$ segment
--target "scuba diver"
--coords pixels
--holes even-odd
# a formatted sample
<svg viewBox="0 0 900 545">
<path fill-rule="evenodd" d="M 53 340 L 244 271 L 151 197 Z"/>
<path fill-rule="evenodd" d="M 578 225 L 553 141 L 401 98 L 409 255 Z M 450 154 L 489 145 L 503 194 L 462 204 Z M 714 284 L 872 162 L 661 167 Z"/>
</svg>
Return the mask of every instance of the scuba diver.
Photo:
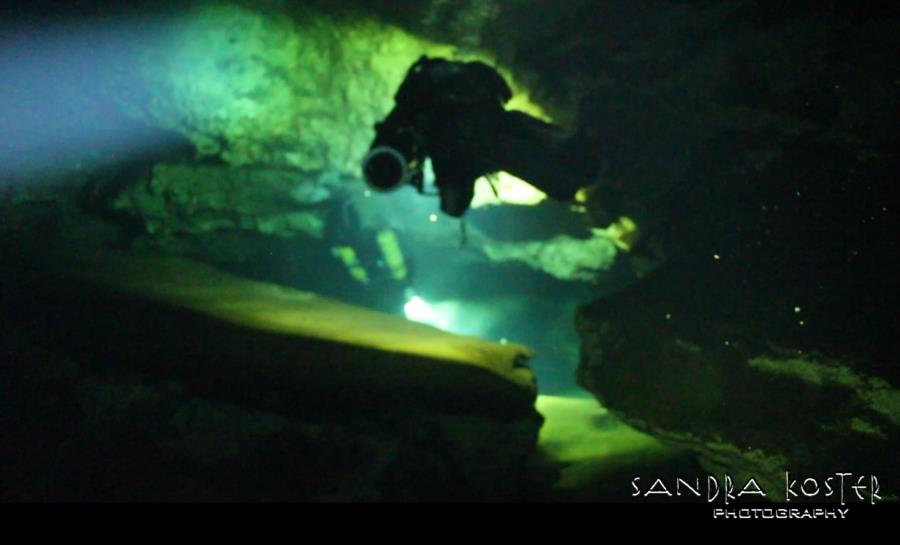
<svg viewBox="0 0 900 545">
<path fill-rule="evenodd" d="M 511 89 L 495 69 L 481 62 L 458 62 L 422 56 L 409 70 L 395 97 L 396 106 L 384 120 L 376 124 L 376 137 L 363 161 L 364 178 L 370 187 L 379 191 L 389 191 L 410 183 L 423 194 L 423 168 L 426 158 L 431 159 L 442 212 L 459 218 L 467 211 L 473 198 L 475 181 L 481 176 L 503 170 L 526 181 L 557 201 L 572 201 L 580 188 L 589 184 L 599 171 L 596 148 L 582 132 L 571 133 L 521 112 L 505 110 L 504 106 L 512 97 Z"/>
<path fill-rule="evenodd" d="M 370 291 L 378 294 L 378 301 L 372 301 L 371 305 L 392 312 L 398 310 L 406 300 L 405 295 L 412 287 L 412 264 L 408 262 L 403 250 L 403 244 L 395 231 L 386 225 L 376 227 L 364 225 L 354 204 L 348 199 L 339 197 L 332 200 L 326 210 L 326 219 L 323 239 L 330 245 L 332 256 L 343 264 L 349 276 L 361 285 L 376 288 Z"/>
</svg>

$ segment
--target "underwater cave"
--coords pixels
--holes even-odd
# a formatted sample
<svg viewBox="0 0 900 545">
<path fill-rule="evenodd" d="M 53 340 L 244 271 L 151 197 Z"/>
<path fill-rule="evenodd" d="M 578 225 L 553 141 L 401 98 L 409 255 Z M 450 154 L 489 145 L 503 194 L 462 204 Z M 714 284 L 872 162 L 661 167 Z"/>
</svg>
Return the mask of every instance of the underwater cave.
<svg viewBox="0 0 900 545">
<path fill-rule="evenodd" d="M 692 503 L 715 518 L 731 507 L 692 491 L 733 481 L 761 491 L 765 505 L 842 504 L 819 489 L 843 471 L 868 478 L 860 494 L 841 487 L 855 512 L 896 501 L 898 428 L 896 201 L 890 197 L 899 170 L 900 18 L 894 11 L 839 0 L 778 5 L 742 0 L 599 0 L 197 1 L 167 3 L 40 2 L 3 10 L 0 25 L 0 311 L 0 501 L 34 501 L 573 502 L 627 503 L 630 510 L 662 503 Z"/>
</svg>

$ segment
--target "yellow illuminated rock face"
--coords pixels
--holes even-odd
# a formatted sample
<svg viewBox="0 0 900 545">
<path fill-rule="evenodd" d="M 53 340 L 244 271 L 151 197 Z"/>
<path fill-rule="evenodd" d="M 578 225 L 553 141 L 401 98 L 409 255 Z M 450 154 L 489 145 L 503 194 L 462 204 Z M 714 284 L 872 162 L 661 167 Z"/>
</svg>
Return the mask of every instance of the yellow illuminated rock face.
<svg viewBox="0 0 900 545">
<path fill-rule="evenodd" d="M 568 397 L 540 395 L 537 400 L 536 408 L 546 419 L 540 433 L 539 444 L 542 451 L 552 459 L 565 465 L 556 486 L 562 491 L 590 494 L 590 488 L 613 474 L 631 467 L 638 468 L 645 464 L 674 456 L 678 451 L 650 436 L 637 431 L 618 420 L 595 400 L 581 397 Z M 627 479 L 620 483 L 622 490 L 620 499 L 625 499 L 630 491 Z"/>
<path fill-rule="evenodd" d="M 541 446 L 561 461 L 572 462 L 638 452 L 645 449 L 659 447 L 660 443 L 652 437 L 636 431 L 620 422 L 594 399 L 582 397 L 570 397 L 542 395 L 537 398 L 536 407 L 546 418 L 540 437 Z"/>
<path fill-rule="evenodd" d="M 639 235 L 639 226 L 631 218 L 623 216 L 604 229 L 594 228 L 592 231 L 594 235 L 604 236 L 609 240 L 620 250 L 627 252 L 631 251 L 632 248 Z"/>
<path fill-rule="evenodd" d="M 296 290 L 242 279 L 187 260 L 109 251 L 68 242 L 64 248 L 44 239 L 21 240 L 9 232 L 12 242 L 0 247 L 0 276 L 6 289 L 0 304 L 5 320 L 0 363 L 4 395 L 12 400 L 1 422 L 14 423 L 10 434 L 0 434 L 1 451 L 13 454 L 14 479 L 0 491 L 0 499 L 120 501 L 495 501 L 518 500 L 531 480 L 526 462 L 534 451 L 542 419 L 534 409 L 535 387 L 533 374 L 517 362 L 531 354 L 525 346 L 495 344 L 457 335 Z M 43 460 L 59 461 L 49 476 Z M 55 425 L 60 414 L 68 415 L 65 426 Z M 88 471 L 91 482 L 71 477 Z"/>
<path fill-rule="evenodd" d="M 61 258 L 65 268 L 86 281 L 186 309 L 265 334 L 323 341 L 330 347 L 326 351 L 332 358 L 348 358 L 351 353 L 358 361 L 340 361 L 341 373 L 351 372 L 356 363 L 361 373 L 378 372 L 370 363 L 376 358 L 385 365 L 406 366 L 401 373 L 407 380 L 434 388 L 464 389 L 486 371 L 502 383 L 485 376 L 485 382 L 516 390 L 526 398 L 535 396 L 536 384 L 534 374 L 522 364 L 533 354 L 529 348 L 511 343 L 499 344 L 443 332 L 433 327 L 333 300 L 310 293 L 239 278 L 204 265 L 179 258 L 151 256 L 139 257 L 100 252 Z M 303 365 L 328 366 L 327 362 L 302 360 L 302 350 L 298 349 L 296 365 L 301 375 Z M 459 383 L 432 384 L 432 380 L 440 377 L 459 377 Z M 395 363 L 391 363 L 391 355 L 397 356 Z"/>
</svg>

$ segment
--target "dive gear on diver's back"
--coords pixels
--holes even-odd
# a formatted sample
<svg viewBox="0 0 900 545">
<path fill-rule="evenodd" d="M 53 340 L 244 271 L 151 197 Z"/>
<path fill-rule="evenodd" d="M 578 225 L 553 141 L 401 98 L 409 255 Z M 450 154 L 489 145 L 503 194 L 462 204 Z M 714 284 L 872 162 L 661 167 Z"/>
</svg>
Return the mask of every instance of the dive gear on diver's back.
<svg viewBox="0 0 900 545">
<path fill-rule="evenodd" d="M 504 171 L 523 179 L 557 200 L 571 200 L 582 185 L 586 185 L 593 157 L 584 157 L 585 161 L 573 160 L 585 155 L 583 146 L 578 146 L 575 137 L 560 127 L 516 111 L 507 111 L 503 105 L 513 96 L 509 86 L 495 69 L 481 62 L 458 62 L 422 56 L 410 69 L 395 96 L 395 107 L 384 120 L 376 124 L 376 137 L 363 161 L 363 174 L 368 185 L 377 191 L 389 191 L 405 184 L 414 185 L 421 194 L 423 190 L 422 166 L 427 158 L 432 160 L 442 212 L 460 218 L 468 209 L 474 196 L 475 181 L 483 175 Z"/>
</svg>

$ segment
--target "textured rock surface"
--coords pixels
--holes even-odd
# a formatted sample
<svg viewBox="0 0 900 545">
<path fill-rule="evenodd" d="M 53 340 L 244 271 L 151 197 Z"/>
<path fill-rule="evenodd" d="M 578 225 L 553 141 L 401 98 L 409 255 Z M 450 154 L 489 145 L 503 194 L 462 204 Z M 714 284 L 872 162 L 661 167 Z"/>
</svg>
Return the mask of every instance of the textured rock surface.
<svg viewBox="0 0 900 545">
<path fill-rule="evenodd" d="M 540 395 L 535 406 L 545 418 L 539 441 L 540 451 L 561 466 L 553 489 L 554 499 L 569 501 L 643 501 L 633 499 L 632 479 L 637 475 L 689 474 L 696 471 L 696 463 L 687 449 L 675 448 L 653 437 L 626 426 L 606 409 L 588 397 L 563 397 Z"/>
<path fill-rule="evenodd" d="M 299 235 L 321 237 L 324 220 L 316 208 L 331 196 L 326 183 L 321 183 L 318 177 L 307 175 L 297 171 L 255 168 L 202 165 L 156 164 L 150 178 L 131 185 L 111 203 L 112 210 L 130 213 L 141 221 L 148 234 L 155 236 L 200 234 L 218 230 L 245 230 L 267 235 L 286 237 Z"/>
<path fill-rule="evenodd" d="M 33 261 L 5 251 L 3 281 L 31 300 L 24 308 L 17 295 L 3 300 L 4 318 L 28 326 L 4 328 L 2 377 L 2 487 L 4 500 L 386 500 L 513 499 L 529 479 L 523 469 L 535 447 L 541 418 L 534 410 L 534 377 L 518 360 L 528 349 L 451 336 L 423 326 L 282 288 L 240 279 L 183 261 L 125 258 L 84 252 L 73 261 Z"/>
<path fill-rule="evenodd" d="M 358 164 L 374 135 L 374 124 L 393 107 L 393 96 L 408 67 L 421 55 L 453 56 L 457 47 L 437 43 L 373 19 L 350 20 L 292 5 L 282 10 L 242 6 L 236 3 L 199 3 L 192 9 L 159 21 L 155 40 L 130 44 L 132 65 L 123 67 L 117 78 L 135 77 L 129 85 L 144 90 L 140 93 L 125 93 L 112 85 L 109 90 L 127 112 L 149 124 L 177 131 L 194 141 L 201 155 L 215 155 L 232 165 L 263 165 L 358 174 Z M 521 92 L 510 102 L 513 108 L 534 108 Z"/>
<path fill-rule="evenodd" d="M 40 349 L 15 347 L 14 360 L 4 363 L 3 438 L 0 442 L 4 465 L 0 473 L 4 501 L 64 500 L 123 501 L 372 501 L 493 500 L 516 498 L 526 477 L 521 471 L 534 444 L 539 417 L 506 420 L 489 416 L 446 415 L 424 410 L 415 414 L 398 411 L 354 417 L 286 414 L 196 395 L 178 379 L 159 382 L 99 377 L 91 370 L 67 360 L 63 355 Z M 44 430 L 39 438 L 33 430 Z"/>
<path fill-rule="evenodd" d="M 359 162 L 374 135 L 373 125 L 393 107 L 393 96 L 408 67 L 422 54 L 491 61 L 491 52 L 475 48 L 486 25 L 498 17 L 497 3 L 409 5 L 404 15 L 419 17 L 420 23 L 404 30 L 394 24 L 409 22 L 378 13 L 347 15 L 292 4 L 263 7 L 247 3 L 197 3 L 190 9 L 152 19 L 145 40 L 125 41 L 125 47 L 108 52 L 109 66 L 98 70 L 98 90 L 131 119 L 183 136 L 193 143 L 199 158 L 219 165 L 156 165 L 149 179 L 115 182 L 126 191 L 105 206 L 139 220 L 154 247 L 218 263 L 230 258 L 227 246 L 242 235 L 231 236 L 227 244 L 216 239 L 227 233 L 319 238 L 326 220 L 312 205 L 327 197 L 332 204 L 350 195 L 378 216 L 379 230 L 387 222 L 396 230 L 411 230 L 408 215 L 393 223 L 386 218 L 397 200 L 376 205 L 363 201 L 364 186 L 358 178 Z M 564 279 L 594 278 L 590 271 L 608 269 L 616 255 L 601 240 L 546 242 L 538 238 L 526 248 L 495 247 L 482 253 L 484 259 L 514 259 Z M 502 202 L 534 204 L 546 196 L 509 175 L 501 174 L 493 178 L 499 201 L 485 179 L 476 184 L 475 207 Z M 516 92 L 508 107 L 546 117 L 507 70 L 500 68 Z M 567 265 L 551 264 L 533 254 L 550 255 L 564 245 Z M 430 241 L 437 248 L 459 244 L 456 229 L 451 238 Z M 557 235 L 552 226 L 539 231 L 539 237 Z M 440 43 L 435 39 L 452 39 L 454 44 Z"/>
<path fill-rule="evenodd" d="M 188 11 L 163 24 L 157 43 L 136 44 L 141 87 L 153 90 L 143 103 L 134 101 L 132 96 L 122 97 L 123 105 L 152 124 L 183 132 L 196 144 L 202 155 L 218 155 L 231 165 L 260 164 L 316 170 L 326 168 L 353 171 L 371 139 L 373 123 L 390 109 L 393 90 L 408 67 L 426 46 L 404 33 L 373 24 L 346 26 L 324 16 L 305 17 L 298 23 L 283 13 L 258 11 L 233 4 L 209 4 Z"/>
<path fill-rule="evenodd" d="M 17 110 L 48 123 L 59 141 L 97 147 L 110 141 L 72 138 L 97 124 L 145 144 L 155 140 L 121 120 L 121 116 L 187 136 L 205 161 L 287 176 L 294 170 L 330 191 L 339 176 L 318 178 L 320 172 L 351 174 L 407 65 L 421 53 L 451 54 L 451 48 L 433 45 L 430 40 L 488 49 L 559 120 L 592 128 L 602 143 L 604 188 L 592 193 L 587 212 L 594 218 L 624 213 L 637 218 L 648 240 L 655 239 L 670 258 L 645 285 L 582 313 L 585 352 L 581 381 L 630 422 L 644 430 L 700 452 L 708 468 L 770 473 L 788 463 L 810 470 L 879 471 L 895 447 L 897 291 L 895 184 L 900 164 L 897 132 L 900 41 L 896 11 L 845 0 L 771 5 L 763 2 L 540 0 L 375 2 L 247 2 L 193 2 L 160 19 L 140 17 L 142 32 L 98 32 L 88 46 L 38 62 L 32 84 L 5 87 L 41 91 L 16 100 Z M 301 234 L 305 245 L 318 231 L 306 205 L 296 212 L 279 188 L 262 183 L 278 206 L 264 211 L 262 193 L 232 199 L 192 173 L 189 188 L 166 182 L 164 192 L 154 194 L 147 182 L 124 197 L 122 209 L 155 233 L 149 245 L 217 261 L 273 245 L 244 233 Z M 441 289 L 455 287 L 460 277 L 476 278 L 478 295 L 527 291 L 525 285 L 553 294 L 561 285 L 514 283 L 506 277 L 524 273 L 508 263 L 491 267 L 459 249 L 458 224 L 428 221 L 429 208 L 409 205 L 395 193 L 383 208 L 367 207 L 409 238 L 425 241 L 417 263 Z M 45 159 L 46 132 L 37 131 L 37 151 L 10 137 L 3 142 L 3 197 L 26 206 L 3 212 L 2 221 L 24 214 L 40 228 L 71 227 L 47 201 L 69 211 L 74 203 L 56 190 L 48 196 L 6 185 L 6 167 Z M 559 217 L 510 214 L 515 231 L 534 231 L 502 242 L 505 252 L 538 264 L 545 248 L 527 243 L 559 235 Z M 289 283 L 300 269 L 328 277 L 327 247 L 306 254 L 287 244 L 267 265 L 293 260 L 290 268 L 265 273 Z M 51 379 L 47 397 L 9 396 L 67 430 L 68 388 L 61 388 L 62 408 L 42 410 L 42 399 L 57 399 Z M 621 290 L 626 283 L 611 273 L 600 287 L 605 292 Z M 59 159 L 81 169 L 76 145 Z M 74 226 L 82 239 L 97 234 L 83 226 Z M 364 187 L 357 181 L 352 198 L 361 202 Z M 212 172 L 217 169 L 197 166 L 180 172 Z M 23 446 L 22 460 L 41 458 Z M 53 352 L 35 358 L 73 359 Z M 244 175 L 223 175 L 229 186 Z M 300 7 L 317 5 L 321 14 Z"/>
<path fill-rule="evenodd" d="M 720 476 L 727 471 L 741 483 L 753 476 L 773 498 L 784 499 L 786 470 L 795 475 L 823 477 L 838 471 L 877 475 L 887 490 L 897 481 L 896 446 L 900 440 L 900 391 L 886 379 L 861 371 L 857 362 L 833 359 L 821 354 L 763 346 L 748 330 L 730 330 L 723 341 L 679 327 L 678 307 L 661 305 L 640 289 L 580 309 L 577 325 L 583 340 L 579 382 L 626 423 L 672 444 L 693 449 L 707 471 Z"/>
<path fill-rule="evenodd" d="M 612 298 L 585 307 L 578 316 L 583 345 L 579 381 L 625 421 L 657 437 L 696 449 L 709 470 L 766 479 L 767 489 L 783 492 L 783 470 L 824 474 L 840 471 L 878 474 L 888 482 L 896 482 L 896 389 L 897 267 L 891 248 L 897 218 L 891 194 L 898 162 L 896 122 L 898 105 L 892 65 L 900 52 L 896 11 L 866 8 L 842 1 L 776 7 L 762 3 L 647 2 L 580 2 L 529 48 L 535 55 L 519 55 L 519 62 L 548 77 L 533 89 L 537 97 L 567 97 L 585 89 L 583 119 L 595 119 L 603 137 L 610 196 L 598 191 L 589 207 L 633 207 L 648 236 L 660 239 L 668 260 L 649 277 Z M 601 39 L 583 38 L 590 29 Z"/>
<path fill-rule="evenodd" d="M 219 165 L 158 163 L 152 166 L 149 176 L 129 181 L 103 205 L 108 212 L 120 213 L 139 224 L 143 242 L 168 252 L 220 262 L 240 253 L 240 237 L 276 237 L 284 239 L 321 240 L 329 221 L 335 221 L 334 205 L 359 188 L 359 181 L 332 170 L 318 173 L 296 170 Z M 471 225 L 468 230 L 468 246 L 478 252 L 478 258 L 485 263 L 514 262 L 565 281 L 592 281 L 614 264 L 618 251 L 609 238 L 599 232 L 588 238 L 559 235 L 546 240 L 518 241 L 497 240 L 476 225 Z M 434 251 L 459 242 L 459 227 L 449 220 L 422 230 L 412 219 L 427 220 L 422 208 L 413 208 L 416 218 L 393 196 L 377 200 L 358 195 L 353 201 L 357 209 L 362 209 L 366 227 L 377 230 L 388 227 L 416 238 L 418 244 L 433 247 Z M 527 207 L 517 207 L 521 222 L 552 216 L 529 212 Z M 584 220 L 577 214 L 569 211 L 571 225 Z M 538 235 L 546 234 L 547 228 L 538 226 Z"/>
<path fill-rule="evenodd" d="M 577 239 L 562 234 L 544 241 L 518 242 L 483 241 L 483 251 L 491 261 L 499 262 L 510 261 L 522 262 L 530 267 L 544 272 L 562 280 L 579 280 L 588 281 L 596 279 L 599 272 L 608 270 L 614 262 L 617 252 L 614 244 L 605 236 L 595 235 L 590 238 Z"/>
</svg>

